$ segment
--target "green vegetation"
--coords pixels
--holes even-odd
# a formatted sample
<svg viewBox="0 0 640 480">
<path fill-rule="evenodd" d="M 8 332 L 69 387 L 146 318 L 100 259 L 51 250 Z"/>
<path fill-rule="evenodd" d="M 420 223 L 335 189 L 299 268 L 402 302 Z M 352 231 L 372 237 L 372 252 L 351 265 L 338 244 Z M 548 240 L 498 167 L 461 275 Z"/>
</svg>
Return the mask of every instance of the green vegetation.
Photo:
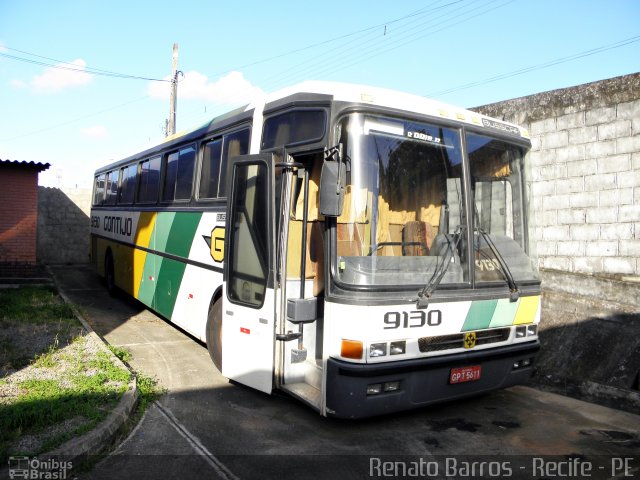
<svg viewBox="0 0 640 480">
<path fill-rule="evenodd" d="M 52 287 L 25 287 L 17 289 L 6 289 L 0 290 L 0 376 L 4 376 L 8 372 L 20 369 L 30 364 L 36 356 L 44 354 L 42 362 L 48 361 L 47 355 L 59 347 L 65 345 L 83 329 L 76 319 L 70 306 L 64 303 Z"/>
<path fill-rule="evenodd" d="M 24 287 L 17 289 L 8 289 L 0 290 L 0 321 L 13 321 L 26 322 L 34 324 L 48 324 L 53 321 L 72 322 L 76 321 L 70 306 L 65 303 L 57 294 L 53 287 Z"/>
<path fill-rule="evenodd" d="M 137 387 L 139 392 L 138 409 L 139 414 L 143 413 L 149 405 L 165 393 L 165 389 L 159 386 L 156 379 L 137 372 L 136 373 Z"/>
<path fill-rule="evenodd" d="M 108 345 L 108 347 L 115 356 L 119 358 L 122 362 L 127 363 L 131 360 L 132 356 L 130 351 L 122 347 L 120 347 L 112 345 Z"/>
<path fill-rule="evenodd" d="M 85 336 L 70 307 L 62 302 L 51 288 L 30 288 L 0 291 L 0 393 L 0 464 L 4 463 L 9 455 L 34 455 L 50 450 L 67 440 L 91 429 L 115 406 L 126 389 L 132 375 L 129 371 L 113 363 L 110 355 L 91 337 Z M 125 350 L 121 349 L 126 359 Z"/>
</svg>

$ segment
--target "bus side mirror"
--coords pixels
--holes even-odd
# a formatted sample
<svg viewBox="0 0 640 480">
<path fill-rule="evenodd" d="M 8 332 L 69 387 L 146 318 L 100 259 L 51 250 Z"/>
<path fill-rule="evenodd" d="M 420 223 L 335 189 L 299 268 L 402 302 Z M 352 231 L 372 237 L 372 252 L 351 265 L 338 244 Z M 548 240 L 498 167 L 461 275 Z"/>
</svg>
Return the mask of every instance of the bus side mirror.
<svg viewBox="0 0 640 480">
<path fill-rule="evenodd" d="M 332 217 L 337 217 L 341 215 L 344 201 L 344 193 L 346 182 L 346 165 L 340 161 L 324 161 L 322 168 L 320 182 L 320 213 L 325 216 Z"/>
</svg>

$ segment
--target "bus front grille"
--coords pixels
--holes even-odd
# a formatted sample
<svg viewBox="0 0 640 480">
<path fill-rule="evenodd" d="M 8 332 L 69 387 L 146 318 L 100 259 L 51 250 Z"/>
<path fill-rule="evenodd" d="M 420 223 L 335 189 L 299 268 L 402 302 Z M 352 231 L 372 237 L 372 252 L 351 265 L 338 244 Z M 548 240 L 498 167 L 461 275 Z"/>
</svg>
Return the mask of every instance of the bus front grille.
<svg viewBox="0 0 640 480">
<path fill-rule="evenodd" d="M 456 349 L 464 347 L 464 337 L 465 333 L 456 334 L 430 337 L 423 337 L 418 339 L 419 351 L 423 353 Z M 484 345 L 506 341 L 509 337 L 511 328 L 504 328 L 476 331 L 476 339 L 475 346 Z"/>
</svg>

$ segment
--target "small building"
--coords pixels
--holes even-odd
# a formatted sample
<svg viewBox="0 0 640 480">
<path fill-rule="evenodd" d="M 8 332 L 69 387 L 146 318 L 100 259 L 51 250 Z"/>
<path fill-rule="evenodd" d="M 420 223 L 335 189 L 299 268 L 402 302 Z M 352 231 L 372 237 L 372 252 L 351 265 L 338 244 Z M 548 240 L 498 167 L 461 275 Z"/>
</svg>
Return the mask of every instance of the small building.
<svg viewBox="0 0 640 480">
<path fill-rule="evenodd" d="M 27 274 L 37 263 L 36 252 L 38 213 L 38 173 L 51 167 L 49 163 L 42 163 L 4 160 L 0 159 L 0 277 L 7 276 L 14 276 L 22 272 Z"/>
</svg>

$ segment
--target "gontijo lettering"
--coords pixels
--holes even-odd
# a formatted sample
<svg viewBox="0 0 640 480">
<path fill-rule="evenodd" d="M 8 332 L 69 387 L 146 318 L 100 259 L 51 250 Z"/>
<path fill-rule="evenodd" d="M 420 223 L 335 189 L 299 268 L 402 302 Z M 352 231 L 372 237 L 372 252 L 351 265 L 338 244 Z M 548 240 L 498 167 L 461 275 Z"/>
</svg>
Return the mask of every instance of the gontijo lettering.
<svg viewBox="0 0 640 480">
<path fill-rule="evenodd" d="M 103 219 L 103 230 L 106 232 L 114 233 L 131 237 L 132 232 L 132 228 L 133 222 L 131 218 L 120 217 L 110 216 L 105 216 Z"/>
</svg>

